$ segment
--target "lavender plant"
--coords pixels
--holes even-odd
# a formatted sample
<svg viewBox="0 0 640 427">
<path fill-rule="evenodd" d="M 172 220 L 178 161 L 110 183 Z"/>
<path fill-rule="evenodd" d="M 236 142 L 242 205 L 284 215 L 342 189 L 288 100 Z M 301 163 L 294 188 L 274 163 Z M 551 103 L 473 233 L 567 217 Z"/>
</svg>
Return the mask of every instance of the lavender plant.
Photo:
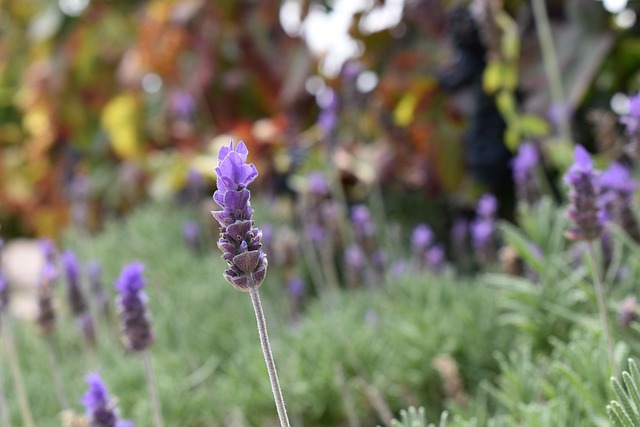
<svg viewBox="0 0 640 427">
<path fill-rule="evenodd" d="M 109 318 L 111 315 L 111 311 L 108 297 L 103 286 L 102 277 L 102 265 L 96 260 L 92 260 L 87 266 L 87 272 L 90 284 L 90 288 L 99 311 L 105 318 Z"/>
<path fill-rule="evenodd" d="M 476 207 L 476 218 L 471 224 L 470 231 L 475 257 L 480 265 L 486 265 L 496 260 L 497 250 L 497 235 L 496 216 L 498 203 L 496 197 L 490 194 L 485 194 L 479 200 Z"/>
<path fill-rule="evenodd" d="M 81 400 L 86 410 L 86 414 L 88 419 L 89 427 L 134 427 L 133 423 L 129 421 L 124 421 L 119 418 L 118 410 L 115 404 L 109 396 L 107 389 L 100 376 L 97 372 L 93 372 L 87 375 L 86 380 L 89 388 Z"/>
<path fill-rule="evenodd" d="M 515 181 L 518 199 L 532 206 L 540 197 L 540 190 L 535 173 L 535 169 L 539 162 L 539 154 L 534 144 L 529 141 L 520 145 L 518 152 L 512 161 L 513 173 L 514 183 Z"/>
<path fill-rule="evenodd" d="M 253 210 L 250 203 L 250 192 L 247 187 L 259 175 L 253 163 L 247 164 L 248 149 L 241 140 L 236 146 L 231 142 L 229 146 L 222 147 L 218 155 L 218 165 L 215 169 L 217 176 L 217 189 L 212 197 L 223 210 L 211 212 L 220 225 L 220 237 L 217 244 L 223 253 L 222 257 L 229 266 L 222 276 L 238 290 L 250 293 L 256 317 L 260 339 L 281 426 L 290 426 L 271 349 L 258 288 L 265 279 L 268 263 L 267 258 L 261 247 L 261 230 L 255 227 L 253 219 Z"/>
<path fill-rule="evenodd" d="M 80 267 L 76 256 L 73 252 L 68 250 L 63 253 L 62 258 L 62 262 L 66 273 L 67 281 L 67 299 L 72 313 L 78 322 L 78 326 L 85 340 L 85 343 L 90 347 L 95 346 L 95 328 L 93 324 L 93 320 L 80 282 Z"/>
<path fill-rule="evenodd" d="M 601 202 L 610 219 L 620 225 L 629 235 L 635 242 L 640 243 L 640 227 L 633 211 L 632 204 L 638 185 L 633 179 L 630 172 L 626 167 L 619 163 L 614 163 L 605 171 L 599 175 L 598 184 L 600 191 Z"/>
<path fill-rule="evenodd" d="M 128 350 L 135 353 L 141 353 L 144 362 L 146 378 L 150 396 L 155 427 L 160 427 L 164 425 L 160 403 L 153 373 L 151 357 L 148 349 L 155 339 L 151 326 L 150 317 L 146 305 L 147 297 L 143 289 L 146 285 L 146 281 L 143 276 L 144 264 L 137 262 L 133 262 L 123 268 L 119 277 L 116 281 L 115 286 L 118 292 L 117 304 L 121 322 L 125 345 Z"/>
<path fill-rule="evenodd" d="M 604 230 L 604 216 L 601 201 L 598 197 L 597 173 L 594 169 L 589 153 L 579 144 L 575 149 L 575 161 L 565 176 L 564 180 L 566 185 L 570 188 L 569 197 L 570 203 L 567 214 L 574 227 L 565 234 L 570 240 L 586 242 L 588 257 L 591 266 L 601 323 L 609 355 L 609 362 L 613 372 L 616 372 L 613 337 L 610 329 L 602 280 L 597 267 L 594 245 L 594 241 L 601 236 Z"/>
</svg>

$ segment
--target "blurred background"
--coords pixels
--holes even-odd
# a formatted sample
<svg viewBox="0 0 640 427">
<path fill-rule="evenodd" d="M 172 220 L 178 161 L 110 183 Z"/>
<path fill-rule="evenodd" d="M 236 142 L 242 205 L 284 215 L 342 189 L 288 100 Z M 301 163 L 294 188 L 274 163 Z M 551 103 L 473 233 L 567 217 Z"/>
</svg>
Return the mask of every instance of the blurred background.
<svg viewBox="0 0 640 427">
<path fill-rule="evenodd" d="M 82 0 L 3 0 L 0 15 L 0 217 L 3 236 L 56 237 L 68 223 L 95 232 L 109 218 L 119 217 L 147 200 L 164 200 L 183 197 L 195 186 L 203 193 L 215 190 L 213 170 L 218 147 L 232 139 L 246 141 L 260 174 L 261 193 L 277 199 L 297 193 L 296 178 L 312 170 L 335 167 L 349 202 L 363 201 L 375 187 L 387 200 L 387 211 L 400 216 L 425 208 L 432 223 L 447 223 L 440 215 L 467 208 L 484 190 L 499 194 L 508 207 L 512 192 L 508 160 L 522 138 L 565 137 L 558 125 L 568 118 L 573 138 L 589 147 L 595 144 L 591 114 L 595 110 L 625 114 L 626 94 L 639 88 L 640 43 L 634 2 L 582 0 L 546 1 L 563 87 L 561 104 L 553 103 L 530 1 L 364 0 L 209 1 L 199 0 L 112 1 Z M 488 92 L 510 91 L 513 106 L 497 108 Z M 525 118 L 514 126 L 503 119 L 510 108 Z M 550 174 L 561 160 L 551 155 L 545 164 Z M 504 131 L 511 142 L 508 150 L 502 142 Z"/>
</svg>

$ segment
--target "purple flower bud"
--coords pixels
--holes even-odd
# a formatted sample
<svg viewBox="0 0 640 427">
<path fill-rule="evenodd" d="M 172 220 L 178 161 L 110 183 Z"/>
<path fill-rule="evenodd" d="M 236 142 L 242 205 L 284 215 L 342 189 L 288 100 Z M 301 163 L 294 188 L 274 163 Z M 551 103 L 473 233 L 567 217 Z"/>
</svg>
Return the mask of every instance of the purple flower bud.
<svg viewBox="0 0 640 427">
<path fill-rule="evenodd" d="M 37 292 L 38 309 L 37 322 L 43 333 L 47 334 L 53 331 L 54 327 L 55 327 L 56 315 L 53 302 L 53 286 L 56 279 L 57 281 L 57 271 L 54 265 L 50 262 L 46 262 L 43 268 Z"/>
<path fill-rule="evenodd" d="M 634 96 L 630 96 L 628 99 L 628 113 L 620 118 L 620 122 L 626 127 L 626 131 L 629 136 L 637 135 L 640 128 L 640 92 Z"/>
<path fill-rule="evenodd" d="M 630 171 L 625 167 L 618 163 L 613 163 L 605 172 L 600 175 L 597 182 L 601 191 L 600 197 L 600 201 L 604 206 L 607 213 L 610 218 L 621 226 L 636 242 L 640 242 L 640 228 L 632 206 L 634 197 L 637 190 L 637 183 L 632 179 Z"/>
<path fill-rule="evenodd" d="M 351 211 L 351 218 L 353 225 L 356 241 L 363 242 L 375 236 L 376 231 L 376 227 L 369 210 L 365 205 L 355 205 Z"/>
<path fill-rule="evenodd" d="M 222 147 L 218 156 L 218 167 L 215 168 L 217 175 L 218 188 L 214 194 L 214 200 L 222 207 L 221 211 L 211 212 L 221 226 L 218 247 L 223 251 L 223 258 L 228 262 L 228 268 L 224 274 L 225 279 L 237 289 L 243 291 L 248 291 L 261 285 L 265 278 L 268 264 L 267 258 L 262 249 L 261 240 L 261 231 L 255 225 L 252 217 L 253 211 L 250 204 L 250 192 L 246 187 L 259 175 L 253 164 L 246 164 L 248 150 L 242 141 L 234 148 L 232 141 L 228 147 Z"/>
<path fill-rule="evenodd" d="M 484 194 L 478 201 L 476 207 L 476 212 L 479 217 L 484 218 L 495 218 L 497 210 L 498 204 L 497 200 L 495 196 L 491 194 Z"/>
<path fill-rule="evenodd" d="M 190 93 L 184 90 L 177 90 L 173 95 L 171 99 L 170 110 L 173 115 L 180 118 L 187 118 L 194 114 L 196 105 L 194 98 Z"/>
<path fill-rule="evenodd" d="M 84 405 L 89 422 L 89 427 L 134 427 L 132 422 L 119 420 L 118 411 L 114 403 L 108 394 L 106 387 L 103 382 L 98 373 L 94 372 L 87 375 L 86 380 L 89 387 L 82 399 L 82 404 Z"/>
<path fill-rule="evenodd" d="M 55 245 L 53 241 L 49 239 L 41 239 L 39 242 L 39 247 L 45 258 L 45 261 L 53 263 L 55 262 L 56 254 L 56 249 Z"/>
<path fill-rule="evenodd" d="M 3 274 L 0 271 L 0 313 L 4 312 L 4 311 L 8 305 L 8 287 L 7 282 Z"/>
<path fill-rule="evenodd" d="M 493 219 L 478 218 L 471 223 L 471 238 L 476 260 L 481 264 L 487 264 L 495 260 L 497 252 L 496 237 L 496 225 Z"/>
<path fill-rule="evenodd" d="M 81 316 L 87 309 L 87 304 L 80 285 L 79 272 L 79 264 L 75 254 L 71 251 L 65 251 L 62 257 L 63 265 L 66 273 L 67 281 L 67 296 L 70 308 L 74 316 Z"/>
<path fill-rule="evenodd" d="M 138 262 L 134 262 L 124 267 L 115 283 L 115 287 L 119 293 L 117 300 L 119 313 L 121 320 L 122 330 L 125 337 L 125 344 L 128 349 L 135 352 L 144 350 L 152 344 L 155 338 L 151 329 L 150 320 L 146 307 L 147 297 L 143 290 L 146 284 L 146 282 L 143 276 L 144 265 Z"/>
<path fill-rule="evenodd" d="M 581 240 L 590 241 L 599 237 L 602 233 L 604 229 L 603 212 L 599 204 L 596 182 L 597 175 L 595 171 L 589 154 L 582 146 L 578 145 L 575 149 L 575 162 L 564 177 L 564 183 L 570 187 L 569 197 L 570 203 L 567 215 L 575 227 L 565 234 L 570 240 Z"/>
<path fill-rule="evenodd" d="M 183 238 L 187 247 L 194 253 L 200 253 L 202 250 L 200 235 L 200 226 L 198 222 L 193 220 L 188 220 L 183 223 L 182 228 L 182 232 Z"/>
<path fill-rule="evenodd" d="M 522 144 L 512 162 L 514 182 L 515 182 L 519 199 L 533 205 L 538 200 L 540 193 L 535 174 L 535 169 L 539 162 L 539 154 L 533 143 L 528 142 Z"/>
<path fill-rule="evenodd" d="M 287 284 L 287 289 L 290 295 L 294 298 L 300 298 L 304 295 L 305 289 L 305 282 L 299 277 L 295 276 L 289 280 Z"/>
<path fill-rule="evenodd" d="M 310 192 L 321 196 L 329 194 L 330 190 L 330 186 L 329 183 L 325 177 L 321 172 L 313 172 L 308 175 L 307 182 L 308 188 Z"/>
<path fill-rule="evenodd" d="M 439 244 L 430 248 L 425 255 L 425 263 L 429 269 L 435 272 L 440 272 L 445 266 L 446 262 L 446 258 L 444 246 Z"/>
<path fill-rule="evenodd" d="M 632 322 L 636 321 L 638 317 L 638 310 L 637 301 L 635 296 L 632 295 L 625 298 L 622 303 L 619 309 L 618 314 L 618 320 L 621 326 L 628 329 Z"/>
<path fill-rule="evenodd" d="M 429 226 L 425 224 L 418 224 L 414 229 L 411 235 L 411 245 L 412 251 L 417 254 L 422 254 L 432 244 L 434 240 L 434 236 L 433 232 Z"/>
<path fill-rule="evenodd" d="M 87 271 L 91 290 L 100 311 L 105 317 L 110 317 L 110 308 L 109 299 L 104 289 L 102 279 L 102 267 L 100 263 L 94 260 L 87 265 Z"/>
<path fill-rule="evenodd" d="M 345 274 L 347 283 L 351 286 L 354 287 L 362 285 L 365 281 L 367 261 L 366 254 L 358 244 L 351 244 L 345 251 L 344 258 L 345 256 Z"/>
</svg>

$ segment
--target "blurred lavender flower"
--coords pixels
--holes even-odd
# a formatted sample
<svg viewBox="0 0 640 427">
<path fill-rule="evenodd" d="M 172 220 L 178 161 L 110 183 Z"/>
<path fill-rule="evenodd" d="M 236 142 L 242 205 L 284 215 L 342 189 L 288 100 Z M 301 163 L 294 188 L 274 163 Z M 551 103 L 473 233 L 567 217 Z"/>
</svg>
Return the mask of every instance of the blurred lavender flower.
<svg viewBox="0 0 640 427">
<path fill-rule="evenodd" d="M 223 251 L 223 258 L 228 262 L 228 268 L 224 274 L 225 279 L 231 283 L 236 289 L 243 291 L 249 291 L 253 288 L 257 288 L 264 281 L 268 264 L 267 258 L 261 247 L 261 231 L 254 227 L 253 212 L 250 202 L 250 192 L 246 187 L 259 175 L 254 165 L 246 163 L 248 151 L 244 143 L 240 141 L 234 149 L 232 141 L 229 146 L 221 149 L 218 156 L 218 167 L 216 167 L 218 189 L 214 192 L 214 200 L 222 207 L 222 211 L 213 211 L 212 214 L 221 226 L 218 247 Z"/>
<path fill-rule="evenodd" d="M 558 126 L 562 121 L 570 119 L 573 114 L 573 110 L 570 106 L 554 103 L 549 107 L 548 111 L 547 116 L 549 120 L 554 126 Z"/>
<path fill-rule="evenodd" d="M 637 190 L 638 184 L 633 179 L 629 170 L 619 163 L 614 163 L 598 177 L 598 184 L 601 191 L 601 200 L 610 218 L 621 226 L 636 242 L 640 242 L 640 228 L 636 217 L 632 207 L 633 199 Z"/>
<path fill-rule="evenodd" d="M 287 283 L 287 290 L 290 296 L 296 299 L 300 298 L 304 295 L 305 289 L 305 284 L 303 280 L 297 276 L 292 277 Z"/>
<path fill-rule="evenodd" d="M 450 238 L 452 251 L 456 260 L 461 259 L 468 248 L 469 226 L 469 222 L 466 218 L 460 217 L 455 219 L 451 228 L 450 234 Z"/>
<path fill-rule="evenodd" d="M 337 94 L 330 88 L 326 88 L 317 94 L 317 102 L 321 110 L 318 119 L 318 124 L 325 134 L 331 134 L 338 124 L 338 113 L 339 103 Z"/>
<path fill-rule="evenodd" d="M 122 330 L 124 334 L 126 347 L 131 351 L 137 352 L 142 351 L 149 347 L 153 342 L 155 338 L 151 329 L 150 320 L 146 307 L 147 297 L 143 289 L 147 285 L 143 275 L 144 265 L 138 262 L 134 262 L 124 267 L 115 283 L 115 287 L 119 294 L 117 301 L 119 313 L 121 318 Z"/>
<path fill-rule="evenodd" d="M 41 251 L 45 258 L 45 262 L 55 263 L 56 255 L 57 251 L 55 245 L 53 241 L 49 239 L 39 239 L 39 247 Z"/>
<path fill-rule="evenodd" d="M 411 237 L 411 247 L 412 251 L 416 254 L 423 254 L 427 249 L 433 243 L 434 237 L 433 232 L 429 226 L 425 224 L 418 224 L 412 232 Z"/>
<path fill-rule="evenodd" d="M 50 262 L 46 262 L 43 268 L 37 290 L 38 309 L 37 322 L 43 333 L 48 334 L 52 332 L 55 326 L 56 316 L 53 300 L 53 286 L 57 278 L 57 271 L 54 265 Z"/>
<path fill-rule="evenodd" d="M 565 185 L 570 187 L 569 197 L 570 203 L 567 215 L 575 227 L 565 234 L 570 240 L 579 240 L 590 241 L 596 239 L 602 234 L 604 227 L 603 211 L 599 205 L 597 184 L 597 174 L 593 167 L 589 153 L 582 146 L 577 145 L 575 149 L 575 162 L 564 177 Z"/>
<path fill-rule="evenodd" d="M 194 98 L 188 91 L 184 90 L 179 90 L 175 92 L 171 98 L 170 110 L 173 115 L 179 118 L 187 118 L 191 117 L 194 113 L 196 108 L 196 103 Z"/>
<path fill-rule="evenodd" d="M 629 328 L 632 322 L 636 321 L 638 317 L 638 307 L 636 297 L 632 295 L 625 298 L 622 302 L 618 312 L 618 320 L 620 325 L 625 328 Z"/>
<path fill-rule="evenodd" d="M 77 317 L 83 314 L 87 309 L 87 304 L 80 285 L 80 279 L 79 264 L 75 254 L 69 250 L 63 253 L 62 260 L 67 279 L 67 298 L 73 315 Z"/>
<path fill-rule="evenodd" d="M 182 234 L 186 245 L 194 254 L 198 254 L 202 252 L 203 248 L 201 242 L 201 233 L 200 226 L 198 222 L 194 220 L 186 220 L 182 226 Z"/>
<path fill-rule="evenodd" d="M 4 311 L 8 305 L 8 285 L 6 280 L 4 276 L 0 270 L 0 313 L 4 312 Z"/>
<path fill-rule="evenodd" d="M 495 220 L 489 219 L 478 218 L 472 222 L 470 227 L 472 243 L 476 260 L 483 265 L 488 264 L 495 260 L 497 251 L 495 237 L 496 227 Z"/>
<path fill-rule="evenodd" d="M 626 127 L 627 134 L 631 136 L 638 135 L 638 131 L 640 130 L 640 92 L 634 96 L 630 96 L 628 99 L 628 113 L 620 118 L 620 122 Z"/>
<path fill-rule="evenodd" d="M 535 169 L 539 162 L 539 154 L 533 143 L 527 142 L 520 146 L 517 154 L 512 161 L 513 173 L 514 180 L 516 187 L 518 199 L 532 205 L 540 198 L 540 191 L 535 174 Z"/>
<path fill-rule="evenodd" d="M 491 194 L 484 194 L 478 201 L 476 207 L 476 212 L 479 217 L 484 218 L 491 219 L 495 218 L 498 206 L 497 200 L 495 196 Z"/>
<path fill-rule="evenodd" d="M 330 187 L 329 183 L 325 177 L 321 172 L 312 172 L 308 174 L 307 182 L 308 188 L 310 192 L 317 195 L 322 196 L 328 195 L 330 192 Z"/>
<path fill-rule="evenodd" d="M 203 177 L 201 173 L 195 169 L 190 168 L 187 172 L 186 181 L 186 190 L 188 198 L 191 203 L 196 204 L 200 202 L 202 193 L 204 188 L 205 184 Z"/>
<path fill-rule="evenodd" d="M 410 269 L 409 263 L 403 259 L 398 260 L 394 260 L 391 264 L 389 268 L 389 276 L 391 282 L 406 275 L 409 273 Z"/>
<path fill-rule="evenodd" d="M 111 312 L 110 311 L 109 299 L 103 286 L 102 277 L 102 266 L 98 261 L 94 260 L 87 265 L 87 271 L 91 290 L 97 305 L 100 311 L 105 317 L 109 317 Z"/>
<path fill-rule="evenodd" d="M 366 275 L 367 259 L 365 253 L 360 246 L 356 244 L 351 244 L 345 251 L 344 258 L 345 256 L 345 276 L 347 284 L 352 287 L 356 287 L 360 286 L 366 282 Z"/>
<path fill-rule="evenodd" d="M 353 226 L 356 239 L 363 242 L 372 237 L 375 236 L 376 231 L 376 227 L 370 212 L 368 208 L 364 205 L 355 205 L 351 211 L 351 219 L 353 223 Z"/>
<path fill-rule="evenodd" d="M 114 403 L 108 394 L 106 387 L 98 373 L 94 372 L 87 375 L 86 380 L 89 387 L 82 400 L 89 422 L 89 427 L 134 427 L 133 423 L 129 421 L 123 421 L 119 419 L 118 411 Z"/>
<path fill-rule="evenodd" d="M 425 262 L 428 269 L 434 272 L 441 272 L 444 268 L 446 264 L 446 258 L 444 246 L 442 244 L 438 244 L 433 246 L 426 252 L 425 257 Z"/>
</svg>

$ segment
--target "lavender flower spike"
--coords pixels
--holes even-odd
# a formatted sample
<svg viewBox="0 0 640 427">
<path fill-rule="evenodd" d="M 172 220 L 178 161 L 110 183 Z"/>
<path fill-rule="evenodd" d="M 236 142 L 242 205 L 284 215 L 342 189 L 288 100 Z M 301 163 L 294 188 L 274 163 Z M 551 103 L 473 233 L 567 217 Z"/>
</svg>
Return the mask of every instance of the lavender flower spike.
<svg viewBox="0 0 640 427">
<path fill-rule="evenodd" d="M 135 425 L 128 421 L 119 420 L 117 409 L 108 394 L 106 387 L 98 373 L 93 372 L 86 376 L 86 381 L 89 387 L 86 393 L 82 398 L 82 402 L 85 407 L 90 427 L 132 427 Z"/>
<path fill-rule="evenodd" d="M 238 290 L 248 292 L 253 288 L 257 288 L 264 280 L 268 264 L 267 258 L 262 249 L 261 240 L 262 234 L 260 230 L 254 226 L 254 222 L 252 218 L 253 210 L 250 203 L 250 192 L 246 187 L 259 175 L 254 165 L 246 163 L 248 151 L 244 143 L 240 141 L 235 148 L 232 141 L 229 146 L 221 149 L 218 156 L 218 165 L 215 169 L 217 176 L 217 190 L 212 198 L 223 208 L 219 211 L 212 211 L 212 215 L 220 224 L 220 237 L 218 241 L 218 246 L 223 252 L 223 258 L 228 262 L 228 267 L 224 274 L 225 279 Z"/>
<path fill-rule="evenodd" d="M 567 237 L 572 240 L 576 240 L 591 241 L 597 238 L 602 234 L 604 227 L 604 218 L 601 207 L 599 206 L 598 193 L 596 186 L 596 172 L 593 167 L 592 161 L 589 154 L 582 146 L 578 145 L 575 149 L 575 162 L 564 177 L 564 182 L 570 189 L 569 195 L 570 203 L 567 215 L 569 219 L 573 222 L 574 228 L 566 233 Z"/>
<path fill-rule="evenodd" d="M 122 324 L 122 329 L 126 339 L 125 342 L 126 346 L 130 351 L 139 352 L 144 350 L 150 346 L 154 340 L 154 335 L 151 329 L 150 321 L 146 306 L 147 297 L 143 290 L 146 282 L 142 275 L 144 269 L 144 265 L 138 262 L 134 262 L 123 268 L 120 275 L 115 284 L 115 286 L 119 293 L 117 301 Z"/>
<path fill-rule="evenodd" d="M 79 263 L 75 255 L 72 251 L 65 251 L 62 257 L 62 260 L 66 274 L 68 286 L 67 289 L 67 294 L 69 305 L 74 316 L 81 316 L 87 309 L 87 304 L 80 285 Z"/>
</svg>

